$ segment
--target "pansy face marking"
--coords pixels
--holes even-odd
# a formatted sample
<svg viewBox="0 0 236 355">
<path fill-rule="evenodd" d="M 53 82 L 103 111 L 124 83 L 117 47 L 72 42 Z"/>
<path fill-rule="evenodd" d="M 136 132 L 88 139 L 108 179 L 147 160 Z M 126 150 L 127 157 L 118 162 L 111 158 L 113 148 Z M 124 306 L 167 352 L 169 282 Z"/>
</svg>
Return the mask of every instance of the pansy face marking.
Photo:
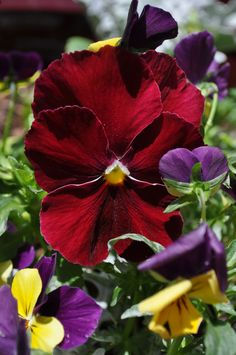
<svg viewBox="0 0 236 355">
<path fill-rule="evenodd" d="M 104 178 L 108 184 L 113 185 L 118 185 L 123 184 L 124 181 L 127 175 L 128 177 L 130 174 L 129 170 L 118 160 L 116 160 L 105 170 L 104 177 Z"/>
</svg>

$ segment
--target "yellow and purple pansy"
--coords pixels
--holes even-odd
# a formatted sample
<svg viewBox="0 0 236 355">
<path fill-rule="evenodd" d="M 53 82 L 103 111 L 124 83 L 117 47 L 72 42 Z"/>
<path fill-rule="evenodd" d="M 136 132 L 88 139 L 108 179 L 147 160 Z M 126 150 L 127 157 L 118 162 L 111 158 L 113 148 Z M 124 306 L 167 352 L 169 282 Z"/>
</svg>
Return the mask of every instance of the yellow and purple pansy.
<svg viewBox="0 0 236 355">
<path fill-rule="evenodd" d="M 214 304 L 228 302 L 224 293 L 227 287 L 227 279 L 226 264 L 224 246 L 217 238 L 212 230 L 204 223 L 196 229 L 184 236 L 180 238 L 162 252 L 153 256 L 149 259 L 139 265 L 139 271 L 151 270 L 159 275 L 166 280 L 174 282 L 156 294 L 139 303 L 139 308 L 140 312 L 154 314 L 149 325 L 149 329 L 164 338 L 167 339 L 190 333 L 196 334 L 203 319 L 202 316 L 192 303 L 190 299 L 199 299 L 207 304 Z"/>
</svg>

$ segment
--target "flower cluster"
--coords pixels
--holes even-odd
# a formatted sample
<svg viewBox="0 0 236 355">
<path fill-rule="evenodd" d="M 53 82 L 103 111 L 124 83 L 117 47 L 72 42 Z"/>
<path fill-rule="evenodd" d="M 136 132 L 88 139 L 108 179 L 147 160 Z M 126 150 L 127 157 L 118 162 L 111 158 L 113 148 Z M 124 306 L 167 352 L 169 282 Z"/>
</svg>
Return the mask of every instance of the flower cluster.
<svg viewBox="0 0 236 355">
<path fill-rule="evenodd" d="M 33 268 L 26 268 L 16 272 L 12 282 L 11 293 L 8 286 L 3 286 L 0 290 L 1 297 L 0 304 L 1 315 L 0 322 L 1 338 L 0 349 L 8 349 L 11 355 L 16 354 L 16 348 L 19 347 L 23 355 L 27 355 L 29 347 L 27 338 L 26 331 L 30 331 L 31 339 L 30 349 L 40 349 L 50 354 L 54 347 L 58 345 L 62 349 L 69 349 L 82 344 L 86 342 L 96 328 L 101 315 L 101 309 L 92 298 L 80 289 L 67 286 L 62 286 L 47 294 L 46 290 L 55 270 L 56 262 L 56 254 L 51 257 L 42 257 Z M 7 317 L 4 315 L 7 311 Z M 11 322 L 9 325 L 9 316 Z"/>
</svg>

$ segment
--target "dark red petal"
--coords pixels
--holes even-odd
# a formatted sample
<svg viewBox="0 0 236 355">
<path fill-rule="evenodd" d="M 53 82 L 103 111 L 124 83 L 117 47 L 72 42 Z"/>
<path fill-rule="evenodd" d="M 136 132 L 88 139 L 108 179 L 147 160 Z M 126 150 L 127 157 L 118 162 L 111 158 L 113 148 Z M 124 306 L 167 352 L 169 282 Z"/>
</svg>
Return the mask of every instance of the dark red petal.
<svg viewBox="0 0 236 355">
<path fill-rule="evenodd" d="M 77 105 L 89 108 L 94 112 L 102 123 L 106 131 L 111 149 L 118 155 L 123 155 L 127 147 L 133 138 L 156 117 L 160 114 L 162 107 L 159 89 L 150 70 L 143 60 L 137 55 L 118 47 L 114 47 L 106 46 L 96 53 L 85 51 L 77 52 L 63 55 L 62 59 L 54 61 L 42 74 L 36 83 L 35 92 L 35 97 L 33 108 L 36 115 L 41 111 L 47 109 L 53 109 L 68 105 Z"/>
<path fill-rule="evenodd" d="M 130 231 L 130 221 L 126 211 L 126 207 L 110 193 L 108 188 L 105 183 L 101 185 L 97 182 L 74 186 L 72 185 L 59 189 L 47 195 L 43 201 L 41 213 L 41 231 L 46 240 L 54 249 L 59 251 L 70 262 L 88 266 L 97 264 L 104 260 L 108 255 L 107 244 L 110 239 Z M 118 251 L 121 252 L 132 242 L 128 240 L 121 243 Z"/>
<path fill-rule="evenodd" d="M 202 138 L 198 129 L 191 124 L 185 121 L 174 114 L 168 113 L 164 113 L 140 133 L 138 137 L 133 141 L 131 146 L 133 151 L 130 150 L 127 155 L 127 160 L 126 164 L 133 178 L 150 182 L 160 182 L 160 177 L 158 169 L 159 160 L 164 154 L 170 150 L 178 147 L 192 149 L 203 144 Z M 125 156 L 124 161 L 125 163 L 126 157 Z"/>
<path fill-rule="evenodd" d="M 38 120 L 35 120 L 26 138 L 25 144 L 26 148 L 26 155 L 34 167 L 36 179 L 39 185 L 48 192 L 61 186 L 73 183 L 84 183 L 95 179 L 101 176 L 110 162 L 109 158 L 108 143 L 102 126 L 94 114 L 88 109 L 75 106 L 71 107 L 67 107 L 54 110 L 47 110 L 40 113 Z"/>
<path fill-rule="evenodd" d="M 166 246 L 171 243 L 171 239 L 168 233 L 171 227 L 175 227 L 170 236 L 178 237 L 179 233 L 179 227 L 180 223 L 174 223 L 174 226 L 170 226 L 172 216 L 178 216 L 178 213 L 168 214 L 163 214 L 162 204 L 165 204 L 166 190 L 161 187 L 151 187 L 139 189 L 135 192 L 130 186 L 116 187 L 110 187 L 105 184 L 100 185 L 98 182 L 81 185 L 72 185 L 56 190 L 44 198 L 42 206 L 41 217 L 41 231 L 46 240 L 54 249 L 59 251 L 65 258 L 71 262 L 88 266 L 98 264 L 108 256 L 107 243 L 110 239 L 114 238 L 126 233 L 137 233 L 145 235 L 149 239 L 157 241 Z M 132 240 L 126 240 L 117 243 L 115 247 L 118 253 L 122 253 L 130 244 Z"/>
<path fill-rule="evenodd" d="M 163 105 L 163 111 L 168 111 L 177 114 L 185 120 L 199 127 L 204 107 L 204 99 L 199 90 L 194 85 L 187 81 L 187 79 L 182 69 L 176 64 L 176 60 L 169 56 L 163 53 L 158 53 L 154 51 L 149 51 L 141 56 L 149 66 L 153 73 L 155 79 L 160 88 Z"/>
</svg>

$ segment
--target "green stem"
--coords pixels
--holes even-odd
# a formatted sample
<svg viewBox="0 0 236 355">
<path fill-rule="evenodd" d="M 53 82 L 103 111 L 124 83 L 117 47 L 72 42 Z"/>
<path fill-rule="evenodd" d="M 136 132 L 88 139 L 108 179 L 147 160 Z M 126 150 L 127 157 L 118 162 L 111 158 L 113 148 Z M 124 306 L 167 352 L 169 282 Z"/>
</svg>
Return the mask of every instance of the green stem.
<svg viewBox="0 0 236 355">
<path fill-rule="evenodd" d="M 7 137 L 8 139 L 11 130 L 13 118 L 14 116 L 16 103 L 17 93 L 17 86 L 16 84 L 12 82 L 10 85 L 10 96 L 8 109 L 6 119 L 4 125 L 3 131 L 2 146 L 2 152 L 5 153 L 6 147 Z"/>
<path fill-rule="evenodd" d="M 218 92 L 214 92 L 212 102 L 211 110 L 209 116 L 208 115 L 207 121 L 205 127 L 205 135 L 206 133 L 212 125 L 213 124 L 213 120 L 215 115 L 218 103 Z"/>
<path fill-rule="evenodd" d="M 205 222 L 206 220 L 206 201 L 204 193 L 200 188 L 197 192 L 197 194 L 200 206 L 201 214 L 200 222 Z"/>
<path fill-rule="evenodd" d="M 167 355 L 176 355 L 183 339 L 183 337 L 179 336 L 181 337 L 178 337 L 173 340 L 168 348 L 167 353 Z"/>
</svg>

